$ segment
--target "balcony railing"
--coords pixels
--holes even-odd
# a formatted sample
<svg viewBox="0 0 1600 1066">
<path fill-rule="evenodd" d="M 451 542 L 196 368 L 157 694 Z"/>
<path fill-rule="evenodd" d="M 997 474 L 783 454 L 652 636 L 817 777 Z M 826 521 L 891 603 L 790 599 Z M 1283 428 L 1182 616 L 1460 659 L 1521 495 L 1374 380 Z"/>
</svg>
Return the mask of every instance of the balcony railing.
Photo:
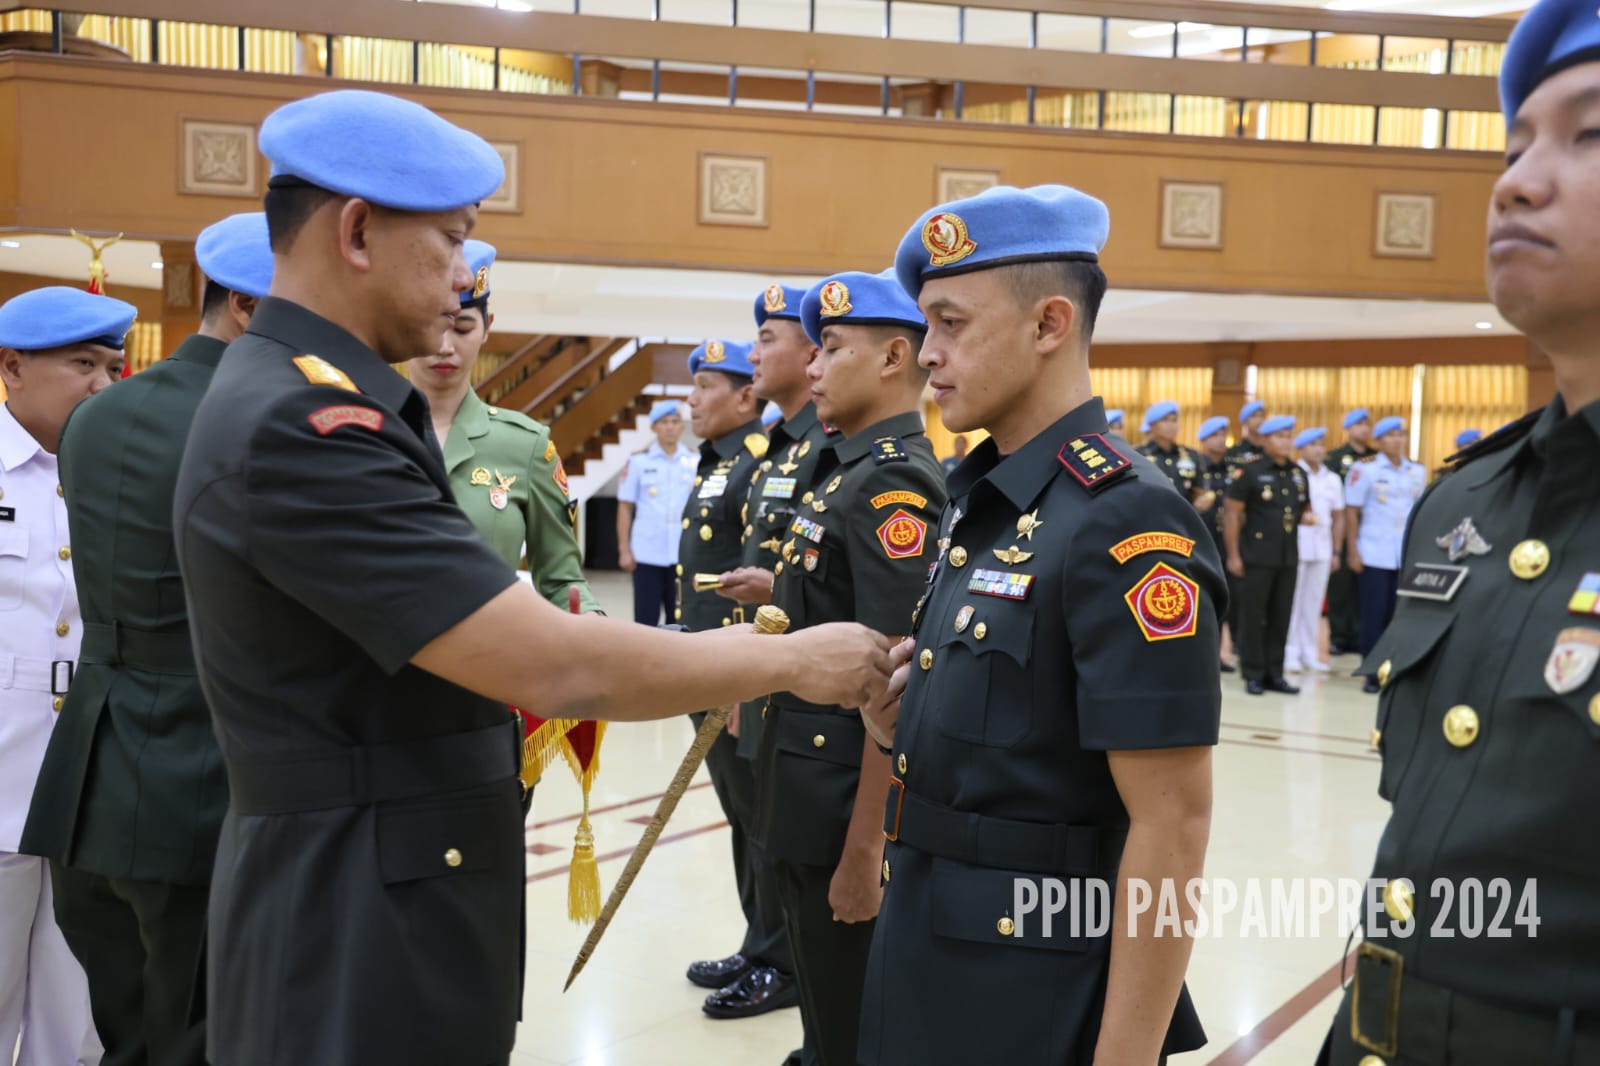
<svg viewBox="0 0 1600 1066">
<path fill-rule="evenodd" d="M 1203 137 L 1497 151 L 1504 147 L 1494 88 L 1510 20 L 1363 14 L 1307 8 L 1117 0 L 700 0 L 340 0 L 237 0 L 227 6 L 243 27 L 192 21 L 216 10 L 207 0 L 95 0 L 102 13 L 80 16 L 33 8 L 0 14 L 0 29 L 53 33 L 58 46 L 71 32 L 116 47 L 132 61 L 500 92 L 585 95 L 637 100 Z"/>
</svg>

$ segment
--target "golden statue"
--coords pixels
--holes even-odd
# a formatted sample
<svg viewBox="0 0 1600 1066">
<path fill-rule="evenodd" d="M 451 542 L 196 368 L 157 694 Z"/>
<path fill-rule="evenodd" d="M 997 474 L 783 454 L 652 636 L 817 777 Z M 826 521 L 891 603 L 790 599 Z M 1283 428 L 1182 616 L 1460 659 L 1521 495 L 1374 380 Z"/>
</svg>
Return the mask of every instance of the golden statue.
<svg viewBox="0 0 1600 1066">
<path fill-rule="evenodd" d="M 90 249 L 92 257 L 89 269 L 89 291 L 100 294 L 105 294 L 105 284 L 108 274 L 102 258 L 103 251 L 123 239 L 123 233 L 99 242 L 71 228 L 70 234 L 73 238 L 83 243 Z"/>
</svg>

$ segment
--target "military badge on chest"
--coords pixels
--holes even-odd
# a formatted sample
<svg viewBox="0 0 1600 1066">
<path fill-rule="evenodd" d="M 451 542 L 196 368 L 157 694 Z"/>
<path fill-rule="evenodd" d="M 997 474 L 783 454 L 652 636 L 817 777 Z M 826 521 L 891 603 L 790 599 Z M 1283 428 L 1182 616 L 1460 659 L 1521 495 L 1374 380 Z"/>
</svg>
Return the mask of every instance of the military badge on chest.
<svg viewBox="0 0 1600 1066">
<path fill-rule="evenodd" d="M 1583 627 L 1573 627 L 1561 631 L 1545 665 L 1544 678 L 1551 690 L 1560 696 L 1576 691 L 1588 682 L 1600 660 L 1600 630 Z"/>
<path fill-rule="evenodd" d="M 489 497 L 491 505 L 497 510 L 503 510 L 508 506 L 510 489 L 517 480 L 516 476 L 505 476 L 495 469 L 494 474 L 497 483 L 489 489 Z"/>
<path fill-rule="evenodd" d="M 1451 531 L 1434 539 L 1436 545 L 1446 551 L 1450 562 L 1454 563 L 1469 555 L 1486 555 L 1493 549 L 1478 532 L 1471 518 L 1466 517 Z"/>
</svg>

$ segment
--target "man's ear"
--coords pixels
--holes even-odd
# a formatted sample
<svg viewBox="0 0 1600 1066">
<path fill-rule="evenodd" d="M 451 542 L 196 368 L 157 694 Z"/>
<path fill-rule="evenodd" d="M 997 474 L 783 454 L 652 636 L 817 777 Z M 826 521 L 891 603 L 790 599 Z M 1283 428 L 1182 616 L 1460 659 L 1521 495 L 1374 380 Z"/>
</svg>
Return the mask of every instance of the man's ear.
<svg viewBox="0 0 1600 1066">
<path fill-rule="evenodd" d="M 255 298 L 236 291 L 230 291 L 228 305 L 228 313 L 241 333 L 246 331 L 259 302 Z"/>
<path fill-rule="evenodd" d="M 1078 312 L 1074 304 L 1064 295 L 1054 295 L 1040 302 L 1036 311 L 1036 347 L 1042 351 L 1049 351 L 1062 347 L 1073 340 L 1078 329 Z"/>
<path fill-rule="evenodd" d="M 21 369 L 22 361 L 25 357 L 18 350 L 7 347 L 0 347 L 0 383 L 4 384 L 6 391 L 11 392 L 20 391 L 21 381 Z"/>
<path fill-rule="evenodd" d="M 369 271 L 372 266 L 370 252 L 372 230 L 378 220 L 374 206 L 362 199 L 354 198 L 344 202 L 339 211 L 338 220 L 338 249 L 341 257 L 358 270 Z"/>
</svg>

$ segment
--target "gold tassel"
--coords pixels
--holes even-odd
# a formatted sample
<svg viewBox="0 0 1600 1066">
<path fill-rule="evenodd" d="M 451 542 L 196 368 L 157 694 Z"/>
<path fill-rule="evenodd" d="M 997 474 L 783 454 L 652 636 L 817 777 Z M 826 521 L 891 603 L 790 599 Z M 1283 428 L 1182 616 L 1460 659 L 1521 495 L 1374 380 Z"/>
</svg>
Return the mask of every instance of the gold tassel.
<svg viewBox="0 0 1600 1066">
<path fill-rule="evenodd" d="M 524 737 L 521 777 L 524 786 L 530 790 L 539 782 L 543 773 L 555 759 L 557 752 L 561 750 L 561 742 L 567 733 L 579 723 L 573 720 L 549 719 L 545 721 L 531 734 Z"/>
<path fill-rule="evenodd" d="M 594 837 L 588 818 L 588 795 L 585 789 L 584 800 L 584 813 L 577 827 L 573 857 L 569 874 L 568 897 L 568 916 L 571 921 L 585 925 L 592 924 L 599 916 L 601 905 L 601 888 L 594 848 Z"/>
</svg>

